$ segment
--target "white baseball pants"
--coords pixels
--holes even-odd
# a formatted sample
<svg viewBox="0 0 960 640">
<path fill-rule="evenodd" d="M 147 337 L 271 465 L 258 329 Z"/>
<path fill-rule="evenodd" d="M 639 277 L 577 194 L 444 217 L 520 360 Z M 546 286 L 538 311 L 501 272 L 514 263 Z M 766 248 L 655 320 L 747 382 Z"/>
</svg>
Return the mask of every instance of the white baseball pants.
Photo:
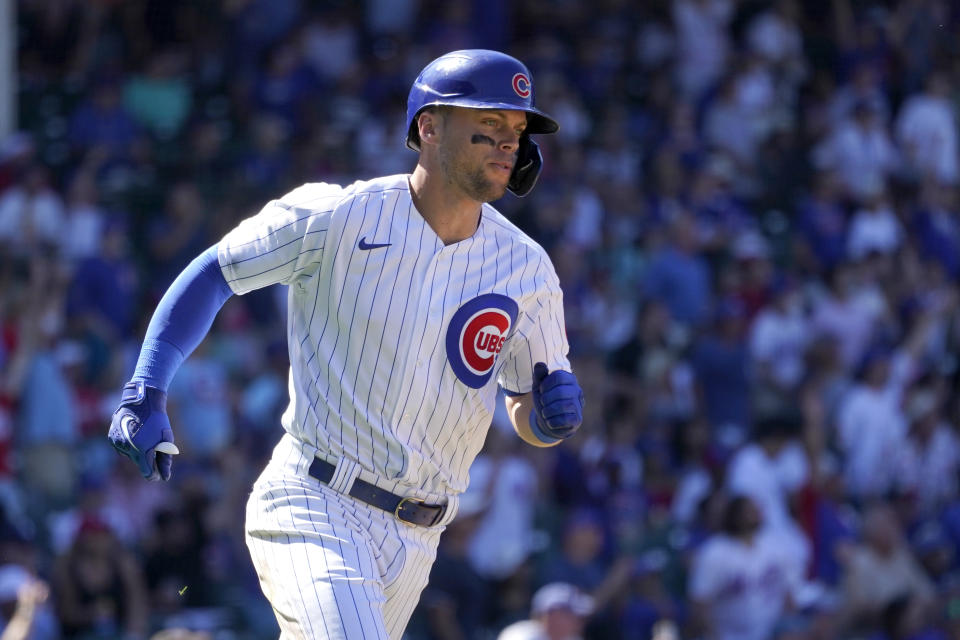
<svg viewBox="0 0 960 640">
<path fill-rule="evenodd" d="M 340 463 L 328 487 L 305 473 L 313 456 L 286 434 L 255 484 L 246 507 L 246 540 L 262 589 L 273 608 L 281 629 L 281 640 L 331 639 L 400 639 L 427 583 L 440 535 L 455 513 L 447 513 L 441 524 L 430 528 L 406 525 L 388 513 L 354 499 L 345 493 L 359 472 L 354 463 Z"/>
</svg>

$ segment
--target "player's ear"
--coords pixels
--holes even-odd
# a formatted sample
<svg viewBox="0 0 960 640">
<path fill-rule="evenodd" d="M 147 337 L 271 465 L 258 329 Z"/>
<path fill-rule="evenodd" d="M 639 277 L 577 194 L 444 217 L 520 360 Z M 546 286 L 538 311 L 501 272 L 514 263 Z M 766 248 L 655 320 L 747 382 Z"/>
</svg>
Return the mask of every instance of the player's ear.
<svg viewBox="0 0 960 640">
<path fill-rule="evenodd" d="M 426 143 L 435 145 L 437 136 L 442 130 L 442 110 L 436 107 L 432 107 L 423 111 L 418 117 L 417 123 L 419 136 L 422 144 Z"/>
</svg>

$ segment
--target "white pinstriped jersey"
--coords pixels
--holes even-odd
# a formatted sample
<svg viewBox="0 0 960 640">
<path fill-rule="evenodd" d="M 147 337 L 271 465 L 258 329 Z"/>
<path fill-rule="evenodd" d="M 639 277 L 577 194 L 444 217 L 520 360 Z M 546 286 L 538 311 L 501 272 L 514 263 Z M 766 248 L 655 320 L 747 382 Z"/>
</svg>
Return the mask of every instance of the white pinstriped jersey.
<svg viewBox="0 0 960 640">
<path fill-rule="evenodd" d="M 483 206 L 479 227 L 471 238 L 445 246 L 412 204 L 407 174 L 341 186 L 322 183 L 301 186 L 233 229 L 219 244 L 219 264 L 233 292 L 240 294 L 276 283 L 288 284 L 288 341 L 291 360 L 289 405 L 282 419 L 284 430 L 329 458 L 351 458 L 373 476 L 432 495 L 459 493 L 467 487 L 469 467 L 482 445 L 494 411 L 497 384 L 519 394 L 531 389 L 533 362 L 544 361 L 551 370 L 569 368 L 561 292 L 552 264 L 543 249 L 489 205 Z"/>
</svg>

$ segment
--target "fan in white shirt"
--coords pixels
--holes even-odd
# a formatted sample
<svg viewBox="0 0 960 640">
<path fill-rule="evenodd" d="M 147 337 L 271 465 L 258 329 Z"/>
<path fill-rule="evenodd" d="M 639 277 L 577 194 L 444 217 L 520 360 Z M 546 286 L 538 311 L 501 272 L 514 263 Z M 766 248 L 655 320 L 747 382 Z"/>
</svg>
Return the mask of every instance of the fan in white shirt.
<svg viewBox="0 0 960 640">
<path fill-rule="evenodd" d="M 706 540 L 694 558 L 688 584 L 688 595 L 695 605 L 695 615 L 709 640 L 767 640 L 788 604 L 794 580 L 791 561 L 775 533 L 768 530 L 762 531 L 760 512 L 749 497 L 739 496 L 730 501 L 725 511 L 723 531 Z"/>
<path fill-rule="evenodd" d="M 912 171 L 919 177 L 929 176 L 941 181 L 955 184 L 960 176 L 958 164 L 958 132 L 953 108 L 948 98 L 950 87 L 945 76 L 935 73 L 928 78 L 924 92 L 909 97 L 900 111 L 895 126 L 897 140 L 904 152 L 905 159 Z"/>
</svg>

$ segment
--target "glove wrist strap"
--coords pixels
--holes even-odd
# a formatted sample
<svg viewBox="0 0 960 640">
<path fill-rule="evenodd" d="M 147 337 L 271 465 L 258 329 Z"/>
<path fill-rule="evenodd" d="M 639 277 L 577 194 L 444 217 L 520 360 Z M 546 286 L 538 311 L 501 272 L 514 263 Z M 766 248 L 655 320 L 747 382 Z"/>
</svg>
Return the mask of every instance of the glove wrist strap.
<svg viewBox="0 0 960 640">
<path fill-rule="evenodd" d="M 536 408 L 531 410 L 529 421 L 531 431 L 536 438 L 541 442 L 545 444 L 553 444 L 563 439 L 561 438 L 546 434 L 540 426 L 536 409 Z"/>
<path fill-rule="evenodd" d="M 121 398 L 121 406 L 142 405 L 146 399 L 146 406 L 153 410 L 161 411 L 165 413 L 167 394 L 160 390 L 153 387 L 147 386 L 145 382 L 141 380 L 132 380 L 124 385 Z"/>
</svg>

